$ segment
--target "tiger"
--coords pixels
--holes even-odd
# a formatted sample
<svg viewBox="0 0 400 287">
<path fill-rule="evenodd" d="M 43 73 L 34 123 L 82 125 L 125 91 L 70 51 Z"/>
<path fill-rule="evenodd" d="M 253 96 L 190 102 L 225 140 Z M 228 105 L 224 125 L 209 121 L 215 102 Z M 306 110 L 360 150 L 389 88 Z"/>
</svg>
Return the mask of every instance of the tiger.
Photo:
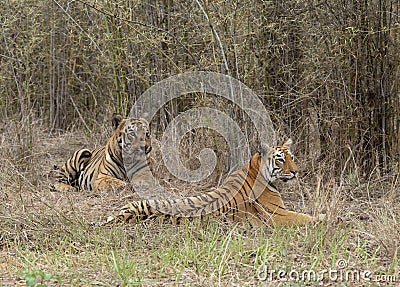
<svg viewBox="0 0 400 287">
<path fill-rule="evenodd" d="M 152 148 L 148 122 L 143 118 L 124 118 L 120 115 L 114 114 L 111 121 L 114 129 L 113 135 L 109 138 L 105 146 L 92 150 L 83 148 L 74 152 L 72 156 L 59 169 L 56 165 L 53 169 L 57 170 L 57 175 L 54 175 L 57 181 L 52 187 L 55 191 L 75 191 L 79 190 L 100 191 L 122 190 L 128 187 L 130 182 L 134 182 L 139 178 L 151 177 L 151 172 L 147 164 L 147 156 L 150 152 Z"/>
<path fill-rule="evenodd" d="M 281 145 L 274 148 L 263 146 L 244 166 L 230 174 L 222 186 L 199 195 L 184 198 L 159 200 L 155 199 L 136 201 L 126 204 L 116 217 L 109 216 L 105 222 L 100 223 L 101 226 L 111 226 L 119 222 L 135 223 L 157 218 L 162 221 L 178 224 L 183 220 L 192 220 L 196 218 L 205 218 L 211 216 L 222 216 L 226 219 L 241 220 L 247 220 L 252 226 L 269 225 L 303 225 L 322 220 L 324 215 L 314 217 L 303 213 L 299 213 L 286 209 L 280 194 L 273 182 L 279 179 L 285 182 L 296 178 L 298 169 L 290 149 L 293 140 L 289 139 Z"/>
</svg>

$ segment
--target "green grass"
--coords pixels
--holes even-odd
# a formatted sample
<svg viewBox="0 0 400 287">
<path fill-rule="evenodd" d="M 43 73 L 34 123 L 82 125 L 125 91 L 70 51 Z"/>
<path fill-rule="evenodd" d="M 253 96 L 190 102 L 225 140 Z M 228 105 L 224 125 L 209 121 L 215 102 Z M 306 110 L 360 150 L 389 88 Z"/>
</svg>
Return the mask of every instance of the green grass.
<svg viewBox="0 0 400 287">
<path fill-rule="evenodd" d="M 55 276 L 41 281 L 45 282 L 57 277 L 62 284 L 74 286 L 91 285 L 104 286 L 128 286 L 168 284 L 180 284 L 209 286 L 233 284 L 246 285 L 260 285 L 279 282 L 276 272 L 271 274 L 271 270 L 283 270 L 288 273 L 292 270 L 300 273 L 307 269 L 317 272 L 329 269 L 337 269 L 336 263 L 340 260 L 346 260 L 350 269 L 365 270 L 377 270 L 380 266 L 377 250 L 370 250 L 362 240 L 352 238 L 357 235 L 349 228 L 339 228 L 328 230 L 325 223 L 310 227 L 300 227 L 269 229 L 267 228 L 255 229 L 239 224 L 228 224 L 216 221 L 205 223 L 188 223 L 183 226 L 177 226 L 154 223 L 144 226 L 120 226 L 110 229 L 93 228 L 88 226 L 57 226 L 54 233 L 38 230 L 31 233 L 29 240 L 20 238 L 8 239 L 3 246 L 3 252 L 10 253 L 13 249 L 14 254 L 2 257 L 1 264 L 7 264 L 7 258 L 15 260 L 18 264 L 9 264 L 7 273 L 11 276 L 17 274 L 28 282 L 32 276 L 22 270 L 37 270 Z M 398 270 L 397 254 L 387 266 L 387 275 L 394 275 Z M 299 284 L 307 284 L 299 279 Z"/>
</svg>

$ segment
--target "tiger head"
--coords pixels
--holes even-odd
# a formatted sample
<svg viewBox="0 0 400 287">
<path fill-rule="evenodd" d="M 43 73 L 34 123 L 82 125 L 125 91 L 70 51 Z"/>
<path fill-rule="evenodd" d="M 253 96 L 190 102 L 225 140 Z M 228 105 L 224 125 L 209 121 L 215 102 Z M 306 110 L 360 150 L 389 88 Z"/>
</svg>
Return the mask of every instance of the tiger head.
<svg viewBox="0 0 400 287">
<path fill-rule="evenodd" d="M 114 147 L 122 152 L 122 158 L 128 156 L 143 157 L 151 151 L 151 141 L 148 122 L 142 118 L 124 118 L 120 115 L 114 115 L 112 119 L 112 124 L 114 128 L 114 133 L 110 141 L 117 145 Z"/>
<path fill-rule="evenodd" d="M 270 183 L 276 180 L 276 179 L 280 179 L 286 182 L 287 181 L 295 178 L 298 170 L 297 166 L 294 161 L 294 157 L 290 150 L 290 147 L 292 143 L 292 139 L 288 139 L 285 143 L 275 148 L 263 147 L 261 153 L 261 160 L 260 169 L 265 179 Z"/>
</svg>

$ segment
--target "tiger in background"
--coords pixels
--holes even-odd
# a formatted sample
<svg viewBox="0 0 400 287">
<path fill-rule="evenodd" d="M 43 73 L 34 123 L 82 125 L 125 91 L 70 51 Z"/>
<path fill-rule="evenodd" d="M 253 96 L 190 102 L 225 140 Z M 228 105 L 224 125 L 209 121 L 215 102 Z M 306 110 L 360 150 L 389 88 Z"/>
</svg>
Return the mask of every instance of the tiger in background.
<svg viewBox="0 0 400 287">
<path fill-rule="evenodd" d="M 152 149 L 148 122 L 142 118 L 124 118 L 120 115 L 113 115 L 112 122 L 114 132 L 107 142 L 105 146 L 93 150 L 85 149 L 81 149 L 74 152 L 71 158 L 68 159 L 61 168 L 55 167 L 57 174 L 55 176 L 58 182 L 51 186 L 57 191 L 67 191 L 86 190 L 97 191 L 102 190 L 107 191 L 124 189 L 130 182 L 134 182 L 139 178 L 150 176 L 151 172 L 147 164 L 147 155 Z"/>
<path fill-rule="evenodd" d="M 306 214 L 293 212 L 286 209 L 279 192 L 272 183 L 278 179 L 285 181 L 294 179 L 298 170 L 290 149 L 292 142 L 289 138 L 283 145 L 273 148 L 265 147 L 259 152 L 253 155 L 249 162 L 240 169 L 234 172 L 228 177 L 223 186 L 200 195 L 178 199 L 149 200 L 135 201 L 124 206 L 116 217 L 109 217 L 106 222 L 99 224 L 103 226 L 110 226 L 119 222 L 135 223 L 155 218 L 164 221 L 176 223 L 186 219 L 202 218 L 210 216 L 222 216 L 233 219 L 246 219 L 254 226 L 259 226 L 263 224 L 278 225 L 301 225 L 314 222 L 323 219 L 323 215 L 315 217 Z"/>
</svg>

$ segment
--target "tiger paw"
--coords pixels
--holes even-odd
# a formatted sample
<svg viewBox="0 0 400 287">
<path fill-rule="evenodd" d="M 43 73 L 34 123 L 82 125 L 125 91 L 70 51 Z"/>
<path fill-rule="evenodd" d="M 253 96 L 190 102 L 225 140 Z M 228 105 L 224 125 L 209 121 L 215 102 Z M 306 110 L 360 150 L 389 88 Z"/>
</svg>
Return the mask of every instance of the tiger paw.
<svg viewBox="0 0 400 287">
<path fill-rule="evenodd" d="M 131 189 L 131 187 L 130 183 L 114 178 L 107 176 L 103 176 L 100 180 L 96 180 L 94 183 L 94 189 L 95 191 L 114 192 L 118 193 Z"/>
<path fill-rule="evenodd" d="M 51 184 L 50 187 L 52 191 L 65 192 L 76 192 L 77 190 L 77 188 L 67 184 L 63 183 L 53 183 L 55 184 Z"/>
<path fill-rule="evenodd" d="M 98 222 L 100 221 L 91 222 L 90 221 L 89 226 L 94 227 L 108 227 L 112 226 L 114 219 L 112 216 L 109 216 L 106 221 Z"/>
<path fill-rule="evenodd" d="M 100 221 L 95 222 L 91 222 L 89 225 L 93 227 L 110 227 L 114 225 L 117 221 L 115 217 L 111 216 L 108 216 L 106 220 L 107 221 L 98 222 Z"/>
</svg>

